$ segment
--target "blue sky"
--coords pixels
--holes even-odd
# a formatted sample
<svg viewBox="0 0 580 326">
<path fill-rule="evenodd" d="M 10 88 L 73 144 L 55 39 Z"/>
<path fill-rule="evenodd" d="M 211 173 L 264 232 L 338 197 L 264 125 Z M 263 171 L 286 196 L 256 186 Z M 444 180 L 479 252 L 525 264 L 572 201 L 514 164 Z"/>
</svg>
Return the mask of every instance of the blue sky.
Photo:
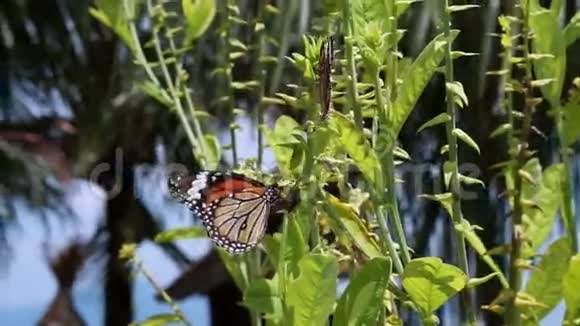
<svg viewBox="0 0 580 326">
<path fill-rule="evenodd" d="M 67 194 L 66 199 L 81 218 L 74 220 L 64 220 L 55 216 L 48 216 L 48 229 L 40 222 L 40 216 L 23 203 L 18 203 L 19 223 L 10 229 L 8 236 L 13 246 L 14 254 L 0 275 L 0 313 L 3 322 L 12 325 L 34 325 L 41 317 L 57 290 L 56 281 L 45 263 L 43 245 L 47 244 L 49 252 L 56 253 L 76 237 L 87 239 L 93 234 L 102 215 L 103 201 L 98 189 L 83 181 L 75 181 Z M 74 295 L 76 306 L 89 325 L 102 325 L 102 262 L 89 261 L 85 266 L 74 288 Z M 179 273 L 178 269 L 164 253 L 151 243 L 145 243 L 138 250 L 139 257 L 143 260 L 145 269 L 162 285 L 168 285 Z M 139 276 L 136 283 L 134 296 L 137 321 L 154 314 L 168 312 L 168 307 L 155 301 L 153 288 L 146 281 L 143 276 Z M 179 303 L 187 316 L 197 325 L 209 325 L 208 304 L 206 298 L 198 296 Z M 199 257 L 211 246 L 207 239 L 182 241 L 179 245 L 192 257 Z M 174 217 L 169 219 L 171 226 L 188 225 L 188 213 L 179 207 L 170 205 L 168 214 Z"/>
</svg>

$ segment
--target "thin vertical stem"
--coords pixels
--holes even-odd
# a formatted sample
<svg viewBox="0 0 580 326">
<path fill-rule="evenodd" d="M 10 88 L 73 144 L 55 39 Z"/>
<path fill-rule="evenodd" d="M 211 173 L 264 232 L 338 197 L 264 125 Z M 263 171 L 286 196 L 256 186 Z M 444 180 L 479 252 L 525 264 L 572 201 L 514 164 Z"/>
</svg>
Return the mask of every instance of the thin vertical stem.
<svg viewBox="0 0 580 326">
<path fill-rule="evenodd" d="M 378 207 L 376 212 L 376 216 L 379 224 L 379 230 L 384 241 L 386 252 L 384 252 L 392 258 L 395 269 L 399 275 L 402 275 L 404 268 L 399 255 L 397 252 L 395 244 L 390 234 L 387 224 L 387 217 L 383 210 L 383 207 Z"/>
<path fill-rule="evenodd" d="M 264 56 L 264 36 L 265 32 L 264 21 L 265 1 L 258 1 L 257 7 L 258 6 L 254 24 L 255 38 L 254 50 L 255 52 L 255 69 L 254 73 L 259 83 L 257 95 L 255 113 L 257 128 L 257 168 L 260 169 L 263 161 L 264 142 L 262 128 L 264 121 L 264 106 L 263 99 L 265 95 L 266 71 L 262 59 Z"/>
<path fill-rule="evenodd" d="M 189 326 L 194 326 L 185 316 L 185 315 L 179 306 L 167 293 L 155 280 L 151 274 L 144 268 L 141 260 L 137 257 L 133 257 L 134 265 L 137 270 L 142 273 L 150 284 L 154 287 L 156 291 L 161 297 L 170 307 L 174 314 L 184 325 Z"/>
<path fill-rule="evenodd" d="M 195 147 L 200 148 L 199 139 L 196 139 L 184 111 L 179 94 L 174 84 L 168 69 L 160 42 L 158 30 L 159 26 L 154 26 L 152 34 L 154 47 L 166 84 L 172 98 L 173 103 L 184 128 L 187 136 L 191 144 Z M 153 0 L 148 0 L 147 3 L 148 12 L 151 17 L 155 17 L 154 7 L 152 1 Z M 204 154 L 203 161 L 205 162 L 206 158 Z"/>
<path fill-rule="evenodd" d="M 394 147 L 394 141 L 388 148 L 385 159 L 385 174 L 387 178 L 386 183 L 388 190 L 388 197 L 387 201 L 390 212 L 389 214 L 395 227 L 401 249 L 402 259 L 404 265 L 408 264 L 411 259 L 410 252 L 407 244 L 405 232 L 399 212 L 398 203 L 398 199 L 396 193 L 395 170 L 394 157 L 393 151 Z M 397 93 L 397 59 L 395 54 L 398 50 L 398 46 L 397 37 L 398 29 L 397 10 L 395 1 L 388 2 L 390 15 L 390 25 L 389 38 L 392 43 L 392 47 L 389 51 L 387 59 L 388 60 L 387 79 L 387 98 L 388 108 L 392 110 L 392 105 Z M 390 114 L 388 110 L 385 114 Z"/>
<path fill-rule="evenodd" d="M 529 0 L 524 6 L 520 1 L 520 8 L 526 8 L 523 14 L 522 41 L 524 73 L 522 82 L 524 102 L 524 117 L 519 135 L 518 143 L 516 146 L 516 159 L 512 167 L 511 173 L 514 180 L 514 207 L 512 217 L 512 234 L 511 241 L 509 279 L 512 298 L 508 304 L 505 317 L 506 321 L 509 325 L 521 325 L 522 321 L 520 312 L 516 305 L 517 296 L 522 286 L 523 281 L 522 272 L 522 244 L 523 246 L 522 222 L 524 213 L 522 204 L 523 194 L 522 190 L 524 181 L 519 172 L 525 165 L 530 155 L 528 148 L 528 138 L 530 133 L 532 122 L 532 114 L 534 110 L 534 104 L 531 86 L 532 74 L 531 61 L 529 57 L 529 36 L 530 32 L 529 23 L 530 9 Z"/>
<path fill-rule="evenodd" d="M 452 168 L 452 174 L 449 186 L 452 197 L 452 208 L 451 217 L 454 225 L 461 225 L 463 219 L 461 207 L 461 192 L 458 167 L 459 164 L 457 139 L 454 133 L 457 122 L 457 115 L 452 93 L 447 91 L 446 111 L 450 118 L 446 125 L 446 134 L 449 146 L 449 158 Z M 449 9 L 449 0 L 442 1 L 443 9 L 443 28 L 446 39 L 445 64 L 445 78 L 446 84 L 454 81 L 454 76 L 453 63 L 451 53 L 452 49 L 450 32 L 451 20 Z M 465 241 L 463 233 L 454 228 L 455 248 L 456 262 L 468 277 L 470 276 Z M 471 290 L 465 289 L 460 293 L 462 306 L 465 314 L 464 317 L 469 324 L 475 324 L 476 320 L 472 301 Z"/>
<path fill-rule="evenodd" d="M 410 256 L 406 238 L 398 210 L 397 198 L 395 190 L 395 178 L 393 150 L 393 146 L 391 141 L 386 141 L 387 135 L 381 134 L 376 139 L 376 147 L 381 161 L 384 168 L 383 175 L 383 182 L 387 187 L 387 191 L 386 198 L 389 216 L 393 222 L 399 243 L 403 259 L 403 263 L 406 264 L 410 261 Z M 386 125 L 386 102 L 382 90 L 382 82 L 377 69 L 373 72 L 374 78 L 375 96 L 378 108 L 377 112 L 378 116 L 375 123 L 382 126 Z M 373 132 L 379 133 L 388 131 L 378 129 Z M 379 195 L 383 198 L 385 197 L 380 188 L 381 193 Z"/>
<path fill-rule="evenodd" d="M 353 51 L 354 40 L 353 37 L 353 26 L 350 8 L 350 2 L 347 0 L 343 0 L 343 19 L 345 38 L 345 52 L 347 64 L 346 68 L 347 72 L 348 82 L 347 86 L 348 88 L 348 96 L 354 116 L 355 123 L 357 127 L 362 129 L 363 125 L 362 116 L 362 112 L 359 103 L 359 96 L 357 86 L 357 74 L 355 61 Z"/>
<path fill-rule="evenodd" d="M 228 113 L 231 119 L 229 127 L 230 139 L 230 143 L 232 154 L 232 161 L 235 168 L 238 164 L 238 160 L 236 138 L 236 117 L 234 107 L 234 93 L 232 85 L 233 83 L 233 78 L 232 73 L 233 63 L 230 57 L 230 41 L 231 35 L 230 22 L 230 6 L 236 5 L 230 0 L 223 1 L 224 5 L 223 30 L 222 50 L 224 55 L 225 81 L 225 89 L 227 100 L 226 102 Z"/>
</svg>

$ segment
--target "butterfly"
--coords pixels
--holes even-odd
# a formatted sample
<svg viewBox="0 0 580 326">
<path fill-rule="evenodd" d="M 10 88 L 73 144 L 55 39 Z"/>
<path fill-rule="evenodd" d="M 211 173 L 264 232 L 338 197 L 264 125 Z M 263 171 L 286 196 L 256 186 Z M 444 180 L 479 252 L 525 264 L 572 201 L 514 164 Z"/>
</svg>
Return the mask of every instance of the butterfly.
<svg viewBox="0 0 580 326">
<path fill-rule="evenodd" d="M 223 173 L 215 171 L 202 171 L 194 175 L 173 174 L 169 176 L 168 185 L 170 195 L 185 205 L 201 219 L 208 232 L 208 236 L 216 243 L 230 253 L 239 254 L 248 251 L 257 245 L 265 234 L 268 221 L 271 212 L 280 198 L 280 190 L 277 185 L 267 186 L 257 181 L 235 173 Z"/>
<path fill-rule="evenodd" d="M 328 116 L 329 112 L 333 109 L 332 94 L 332 86 L 331 79 L 334 56 L 333 41 L 332 37 L 329 37 L 327 41 L 322 44 L 320 51 L 318 70 L 319 78 L 319 89 L 321 105 L 321 117 L 324 121 Z"/>
</svg>

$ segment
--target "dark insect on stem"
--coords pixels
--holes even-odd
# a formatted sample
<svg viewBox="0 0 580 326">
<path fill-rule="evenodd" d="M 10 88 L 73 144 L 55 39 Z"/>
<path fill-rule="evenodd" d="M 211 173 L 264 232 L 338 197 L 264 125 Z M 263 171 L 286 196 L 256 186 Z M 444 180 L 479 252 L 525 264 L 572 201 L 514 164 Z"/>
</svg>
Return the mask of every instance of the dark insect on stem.
<svg viewBox="0 0 580 326">
<path fill-rule="evenodd" d="M 331 80 L 333 62 L 334 58 L 333 39 L 331 35 L 327 41 L 323 43 L 320 50 L 319 65 L 318 69 L 319 77 L 319 89 L 321 105 L 321 118 L 323 121 L 327 119 L 329 112 L 333 109 L 332 94 L 332 85 Z"/>
</svg>

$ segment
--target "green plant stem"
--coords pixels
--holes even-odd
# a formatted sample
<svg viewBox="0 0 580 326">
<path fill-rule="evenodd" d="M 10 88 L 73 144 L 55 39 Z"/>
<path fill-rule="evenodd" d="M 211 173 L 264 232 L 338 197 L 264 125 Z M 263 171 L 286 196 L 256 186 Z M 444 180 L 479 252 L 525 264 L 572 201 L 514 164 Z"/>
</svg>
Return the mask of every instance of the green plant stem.
<svg viewBox="0 0 580 326">
<path fill-rule="evenodd" d="M 451 120 L 446 123 L 446 134 L 449 145 L 449 160 L 452 166 L 452 174 L 449 186 L 452 197 L 452 211 L 451 218 L 455 226 L 461 225 L 463 219 L 461 207 L 461 192 L 458 167 L 459 164 L 457 139 L 453 132 L 456 127 L 456 120 L 457 118 L 455 104 L 453 98 L 453 93 L 446 91 L 447 98 L 446 105 L 446 111 Z M 454 76 L 453 63 L 451 54 L 452 48 L 450 40 L 451 24 L 450 12 L 448 10 L 449 4 L 449 0 L 442 1 L 443 9 L 443 23 L 444 33 L 447 40 L 446 44 L 445 59 L 445 82 L 449 83 L 454 81 Z M 454 228 L 455 248 L 456 262 L 466 275 L 470 276 L 468 264 L 465 240 L 463 233 Z M 466 288 L 460 294 L 466 322 L 475 325 L 476 321 L 470 290 Z"/>
<path fill-rule="evenodd" d="M 399 275 L 402 275 L 404 269 L 399 255 L 397 252 L 395 244 L 390 234 L 387 223 L 387 219 L 386 215 L 383 210 L 383 207 L 377 207 L 376 210 L 376 215 L 379 225 L 379 230 L 383 239 L 384 246 L 383 246 L 386 251 L 385 254 L 392 258 L 395 269 Z"/>
<path fill-rule="evenodd" d="M 169 72 L 162 49 L 160 43 L 159 35 L 157 26 L 153 26 L 152 39 L 159 64 L 172 100 L 181 122 L 185 130 L 187 136 L 191 144 L 196 148 L 201 149 L 199 141 L 195 136 L 184 112 L 180 97 L 174 85 Z M 149 15 L 153 18 L 155 15 L 152 0 L 147 0 L 147 6 Z M 206 158 L 205 154 L 201 162 L 205 164 Z"/>
<path fill-rule="evenodd" d="M 289 45 L 288 37 L 292 32 L 292 23 L 298 9 L 300 1 L 295 0 L 291 0 L 283 3 L 282 5 L 287 7 L 282 12 L 283 16 L 281 20 L 282 26 L 278 39 L 279 43 L 277 59 L 277 64 L 274 69 L 271 81 L 267 90 L 268 94 L 272 94 L 278 89 L 285 64 L 285 57 L 287 53 Z M 264 1 L 259 1 L 261 7 Z"/>
<path fill-rule="evenodd" d="M 223 40 L 223 46 L 222 50 L 224 55 L 225 85 L 225 89 L 227 100 L 226 102 L 228 113 L 231 119 L 229 127 L 230 139 L 232 154 L 233 167 L 237 167 L 238 163 L 236 133 L 236 116 L 234 110 L 234 100 L 232 68 L 234 64 L 230 58 L 230 39 L 231 35 L 230 26 L 230 6 L 235 5 L 231 0 L 226 0 L 224 3 L 224 12 L 223 25 L 224 31 Z"/>
<path fill-rule="evenodd" d="M 517 296 L 523 284 L 522 275 L 522 248 L 523 244 L 522 223 L 524 214 L 522 201 L 523 197 L 523 179 L 519 172 L 525 165 L 530 155 L 528 148 L 528 139 L 532 124 L 532 114 L 534 110 L 531 85 L 532 75 L 531 60 L 529 57 L 529 35 L 530 31 L 529 24 L 530 9 L 529 0 L 526 6 L 519 6 L 526 9 L 523 14 L 522 41 L 524 73 L 522 84 L 524 101 L 524 117 L 518 140 L 515 164 L 512 164 L 512 176 L 514 180 L 514 207 L 512 215 L 512 231 L 510 257 L 510 261 L 509 278 L 512 297 L 508 303 L 505 317 L 508 324 L 517 326 L 522 324 L 520 311 L 516 305 Z"/>
<path fill-rule="evenodd" d="M 183 68 L 182 61 L 176 58 L 175 63 L 176 74 L 175 83 L 176 87 L 175 88 L 180 90 L 184 96 L 186 102 L 185 103 L 188 108 L 193 124 L 193 129 L 199 142 L 199 143 L 203 157 L 209 158 L 207 150 L 206 142 L 204 138 L 202 130 L 198 119 L 196 115 L 196 110 L 191 97 L 190 91 L 186 84 L 182 83 L 182 79 L 188 74 Z M 170 48 L 173 54 L 176 55 L 178 51 L 173 38 L 173 35 L 168 37 Z"/>
<path fill-rule="evenodd" d="M 138 257 L 133 257 L 134 265 L 138 272 L 141 272 L 152 286 L 154 287 L 156 291 L 162 298 L 170 307 L 176 316 L 184 325 L 189 326 L 193 325 L 185 316 L 179 306 L 165 291 L 161 286 L 159 286 L 152 276 L 144 269 L 142 262 Z"/>
<path fill-rule="evenodd" d="M 577 252 L 579 248 L 578 245 L 578 235 L 575 218 L 575 213 L 574 200 L 572 194 L 572 177 L 570 163 L 571 159 L 569 149 L 566 144 L 564 139 L 562 125 L 563 127 L 563 116 L 561 108 L 558 108 L 558 134 L 559 132 L 561 158 L 564 168 L 564 181 L 562 184 L 563 200 L 562 215 L 566 220 L 568 235 L 570 239 L 573 252 Z"/>
<path fill-rule="evenodd" d="M 385 174 L 387 178 L 386 183 L 388 191 L 388 198 L 387 200 L 390 211 L 390 215 L 401 247 L 402 259 L 404 265 L 408 264 L 411 259 L 410 251 L 407 244 L 405 232 L 399 212 L 398 203 L 396 192 L 394 155 L 393 153 L 394 141 L 390 144 L 389 149 L 385 154 Z M 389 37 L 393 39 L 393 45 L 388 56 L 387 83 L 387 102 L 390 109 L 397 93 L 397 59 L 395 54 L 398 50 L 397 34 L 398 30 L 397 11 L 395 1 L 391 1 L 387 3 L 390 6 L 389 11 L 392 15 L 390 35 Z M 388 110 L 385 114 L 390 114 Z M 387 119 L 384 124 L 387 125 Z"/>
<path fill-rule="evenodd" d="M 265 1 L 258 1 L 258 6 L 254 24 L 255 38 L 254 51 L 255 49 L 255 70 L 254 74 L 259 83 L 256 102 L 255 117 L 257 125 L 257 168 L 260 169 L 263 161 L 264 143 L 264 139 L 262 129 L 264 122 L 264 106 L 263 99 L 265 95 L 266 71 L 262 60 L 265 53 L 264 39 L 265 31 L 265 26 L 260 27 L 264 21 Z"/>
<path fill-rule="evenodd" d="M 378 136 L 376 147 L 381 161 L 384 168 L 383 175 L 383 182 L 387 187 L 386 200 L 390 218 L 395 226 L 395 230 L 399 242 L 403 263 L 406 264 L 410 261 L 409 249 L 407 244 L 403 226 L 398 211 L 397 197 L 395 190 L 395 178 L 393 148 L 393 141 L 388 141 L 385 139 L 389 136 L 383 134 Z M 386 104 L 385 99 L 382 93 L 382 82 L 377 69 L 374 70 L 374 77 L 375 96 L 378 108 L 378 119 L 377 123 L 383 126 L 386 126 Z M 388 134 L 388 131 L 377 128 L 379 130 L 373 130 L 377 133 L 383 132 Z M 383 190 L 379 188 L 380 196 L 384 198 Z"/>
<path fill-rule="evenodd" d="M 350 10 L 350 2 L 347 0 L 343 0 L 342 8 L 343 6 L 343 19 L 345 38 L 345 52 L 347 64 L 346 68 L 348 80 L 348 96 L 354 116 L 354 120 L 357 127 L 363 129 L 363 122 L 361 108 L 359 104 L 359 96 L 357 86 L 357 74 L 353 48 L 354 43 L 353 34 L 353 27 L 352 18 Z"/>
<path fill-rule="evenodd" d="M 319 188 L 318 183 L 313 181 L 313 175 L 315 175 L 314 168 L 313 141 L 311 137 L 314 128 L 314 124 L 310 123 L 306 125 L 307 133 L 306 150 L 301 180 L 302 185 L 306 186 L 306 198 L 302 198 L 306 202 L 310 202 L 315 203 L 319 194 Z M 312 215 L 312 221 L 310 233 L 310 237 L 312 248 L 320 247 L 319 224 L 319 220 L 317 214 L 313 210 Z"/>
</svg>

